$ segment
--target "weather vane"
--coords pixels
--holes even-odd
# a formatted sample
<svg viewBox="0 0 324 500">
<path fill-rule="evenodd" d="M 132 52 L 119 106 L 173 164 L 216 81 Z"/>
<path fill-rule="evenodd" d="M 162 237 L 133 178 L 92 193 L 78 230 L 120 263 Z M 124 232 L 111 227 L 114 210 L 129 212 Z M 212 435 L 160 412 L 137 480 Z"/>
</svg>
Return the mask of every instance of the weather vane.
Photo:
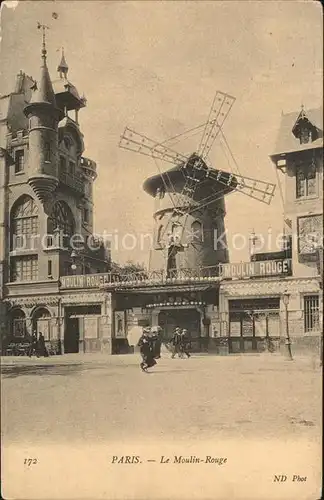
<svg viewBox="0 0 324 500">
<path fill-rule="evenodd" d="M 49 26 L 42 24 L 39 22 L 37 22 L 37 27 L 38 29 L 42 29 L 42 55 L 45 59 L 47 51 L 46 50 L 46 43 L 45 30 L 50 28 L 49 27 Z"/>
</svg>

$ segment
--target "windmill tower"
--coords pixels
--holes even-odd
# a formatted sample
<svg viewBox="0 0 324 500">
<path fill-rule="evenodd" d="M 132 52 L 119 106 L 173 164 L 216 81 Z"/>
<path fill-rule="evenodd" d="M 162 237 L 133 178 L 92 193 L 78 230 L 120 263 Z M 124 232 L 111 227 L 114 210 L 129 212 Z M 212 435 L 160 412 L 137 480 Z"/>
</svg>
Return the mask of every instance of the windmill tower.
<svg viewBox="0 0 324 500">
<path fill-rule="evenodd" d="M 221 139 L 222 146 L 227 148 L 228 153 L 236 163 L 222 129 L 224 123 L 236 99 L 225 93 L 217 91 L 206 123 L 190 130 L 204 129 L 197 151 L 188 156 L 177 152 L 165 145 L 168 141 L 159 143 L 126 127 L 119 144 L 121 148 L 150 156 L 155 160 L 160 160 L 173 164 L 173 168 L 159 172 L 144 182 L 144 190 L 156 200 L 155 216 L 154 245 L 150 260 L 150 270 L 164 270 L 169 277 L 182 271 L 202 269 L 214 265 L 216 274 L 217 264 L 228 262 L 228 253 L 225 235 L 225 195 L 237 191 L 269 205 L 274 194 L 275 186 L 270 183 L 242 176 L 239 172 L 228 172 L 214 168 L 210 164 L 208 155 L 216 139 Z"/>
</svg>

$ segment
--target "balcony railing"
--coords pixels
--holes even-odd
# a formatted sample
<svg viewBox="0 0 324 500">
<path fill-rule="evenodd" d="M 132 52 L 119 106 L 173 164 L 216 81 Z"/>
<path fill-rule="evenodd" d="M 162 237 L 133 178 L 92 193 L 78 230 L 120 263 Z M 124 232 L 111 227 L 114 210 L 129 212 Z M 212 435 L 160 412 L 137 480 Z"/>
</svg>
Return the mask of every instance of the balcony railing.
<svg viewBox="0 0 324 500">
<path fill-rule="evenodd" d="M 125 274 L 109 273 L 100 274 L 78 275 L 61 277 L 61 288 L 101 288 L 99 287 L 126 288 L 152 286 L 179 284 L 196 284 L 200 282 L 215 282 L 219 280 L 218 275 L 218 266 L 213 266 L 208 268 L 194 269 L 189 269 L 171 270 L 167 273 L 166 271 L 162 270 L 147 272 L 137 272 Z"/>
<path fill-rule="evenodd" d="M 128 288 L 135 287 L 180 284 L 215 283 L 223 279 L 230 279 L 237 278 L 237 265 L 233 265 L 233 275 L 231 276 L 229 272 L 224 272 L 223 263 L 218 265 L 193 269 L 189 268 L 172 269 L 168 270 L 143 271 L 124 274 L 120 273 L 110 273 L 81 275 L 77 275 L 61 278 L 62 288 L 92 288 L 109 287 Z M 266 263 L 270 263 L 270 268 L 264 267 L 264 274 L 257 277 L 286 277 L 288 268 L 281 266 L 275 261 L 276 268 L 272 267 L 270 260 Z M 253 263 L 245 263 L 245 265 L 252 264 L 251 272 L 253 271 L 250 276 L 245 276 L 251 278 L 256 277 L 253 273 L 255 270 Z M 240 266 L 244 265 L 243 262 Z"/>
<path fill-rule="evenodd" d="M 84 184 L 81 178 L 75 175 L 72 175 L 65 172 L 60 172 L 59 175 L 59 179 L 61 183 L 83 195 L 85 193 Z"/>
</svg>

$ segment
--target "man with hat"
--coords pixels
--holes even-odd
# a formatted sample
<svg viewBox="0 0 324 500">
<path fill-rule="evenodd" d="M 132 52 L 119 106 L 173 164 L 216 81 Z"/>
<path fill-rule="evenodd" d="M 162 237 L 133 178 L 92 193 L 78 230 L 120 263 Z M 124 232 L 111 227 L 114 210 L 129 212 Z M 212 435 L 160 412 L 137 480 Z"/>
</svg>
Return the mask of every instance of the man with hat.
<svg viewBox="0 0 324 500">
<path fill-rule="evenodd" d="M 173 347 L 173 351 L 171 356 L 172 360 L 174 358 L 177 353 L 180 358 L 181 356 L 181 350 L 180 346 L 181 340 L 181 329 L 178 327 L 176 327 L 172 338 L 171 340 L 171 344 Z"/>
<path fill-rule="evenodd" d="M 180 347 L 181 353 L 184 353 L 187 357 L 188 359 L 190 356 L 189 349 L 189 345 L 188 330 L 186 329 L 182 329 L 182 331 L 180 335 Z"/>
</svg>

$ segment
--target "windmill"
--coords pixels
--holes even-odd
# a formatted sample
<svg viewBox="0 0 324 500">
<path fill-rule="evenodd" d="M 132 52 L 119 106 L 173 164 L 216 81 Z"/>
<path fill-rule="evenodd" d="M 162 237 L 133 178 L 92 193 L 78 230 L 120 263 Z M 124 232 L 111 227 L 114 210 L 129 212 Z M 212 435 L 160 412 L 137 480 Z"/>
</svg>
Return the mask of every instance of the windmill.
<svg viewBox="0 0 324 500">
<path fill-rule="evenodd" d="M 225 195 L 231 192 L 238 192 L 266 204 L 270 204 L 275 192 L 275 184 L 241 175 L 236 161 L 223 131 L 223 126 L 230 112 L 235 101 L 234 97 L 217 90 L 212 104 L 207 121 L 201 125 L 188 130 L 166 141 L 158 142 L 126 126 L 120 140 L 119 147 L 153 158 L 158 166 L 157 160 L 165 161 L 176 166 L 163 173 L 159 168 L 159 174 L 147 180 L 143 188 L 154 197 L 159 197 L 161 192 L 168 193 L 171 203 L 167 211 L 167 219 L 159 236 L 160 248 L 168 250 L 168 258 L 177 251 L 186 247 L 185 237 L 188 232 L 188 218 L 194 214 L 201 213 L 210 207 L 215 208 L 215 203 Z M 169 147 L 167 143 L 186 134 L 199 132 L 203 132 L 196 152 L 188 155 L 180 153 Z M 219 139 L 226 155 L 232 159 L 237 171 L 231 172 L 214 168 L 210 163 L 209 154 L 217 138 Z M 163 237 L 168 231 L 168 239 Z M 177 228 L 175 234 L 172 228 Z M 198 262 L 193 262 L 193 268 Z M 215 261 L 215 256 L 210 258 Z M 223 262 L 227 257 L 222 257 Z"/>
</svg>

